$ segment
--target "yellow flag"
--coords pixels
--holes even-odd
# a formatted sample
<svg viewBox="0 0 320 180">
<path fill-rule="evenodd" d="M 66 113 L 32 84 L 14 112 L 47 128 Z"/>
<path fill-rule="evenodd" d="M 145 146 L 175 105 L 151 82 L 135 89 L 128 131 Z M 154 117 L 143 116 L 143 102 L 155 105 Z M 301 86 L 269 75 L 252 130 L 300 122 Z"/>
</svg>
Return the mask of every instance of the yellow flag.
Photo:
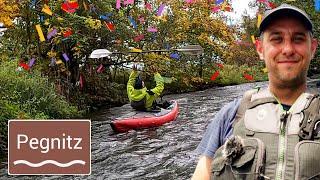
<svg viewBox="0 0 320 180">
<path fill-rule="evenodd" d="M 40 25 L 38 25 L 40 24 L 36 25 L 36 29 L 37 31 L 41 42 L 45 41 L 45 39 L 43 33 L 43 32 Z"/>
<path fill-rule="evenodd" d="M 62 60 L 57 60 L 56 63 L 58 65 L 63 63 Z"/>
<path fill-rule="evenodd" d="M 255 36 L 253 35 L 251 35 L 251 38 L 254 45 L 256 43 Z"/>
<path fill-rule="evenodd" d="M 136 52 L 139 53 L 143 51 L 141 49 L 133 48 L 132 47 L 131 52 Z"/>
<path fill-rule="evenodd" d="M 257 27 L 259 28 L 260 25 L 262 20 L 262 15 L 260 14 L 258 14 L 257 21 Z"/>
<path fill-rule="evenodd" d="M 268 73 L 268 71 L 266 67 L 261 70 L 265 73 Z"/>
<path fill-rule="evenodd" d="M 42 13 L 43 12 L 51 16 L 52 16 L 52 11 L 51 11 L 49 6 L 45 4 L 44 5 L 42 9 Z"/>
</svg>

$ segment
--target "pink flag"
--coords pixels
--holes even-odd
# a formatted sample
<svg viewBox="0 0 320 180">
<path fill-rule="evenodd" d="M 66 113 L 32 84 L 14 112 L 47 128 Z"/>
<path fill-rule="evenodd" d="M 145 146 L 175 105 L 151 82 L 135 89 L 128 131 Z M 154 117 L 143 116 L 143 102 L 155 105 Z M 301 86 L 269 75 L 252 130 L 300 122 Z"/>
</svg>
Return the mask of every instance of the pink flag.
<svg viewBox="0 0 320 180">
<path fill-rule="evenodd" d="M 219 6 L 215 6 L 211 8 L 211 11 L 214 13 L 218 12 L 220 9 L 220 7 Z"/>
<path fill-rule="evenodd" d="M 144 7 L 150 11 L 152 10 L 151 4 L 150 3 L 146 3 L 145 5 L 146 6 Z"/>
<path fill-rule="evenodd" d="M 153 27 L 150 27 L 146 30 L 149 32 L 157 32 L 158 31 L 157 28 Z"/>
<path fill-rule="evenodd" d="M 144 39 L 144 35 L 142 34 L 140 35 L 139 35 L 135 37 L 134 36 L 134 41 L 137 42 L 138 42 Z"/>
<path fill-rule="evenodd" d="M 101 73 L 104 69 L 103 65 L 101 63 L 97 70 L 98 73 Z"/>
<path fill-rule="evenodd" d="M 125 5 L 134 4 L 134 0 L 124 0 L 123 4 Z"/>
<path fill-rule="evenodd" d="M 116 9 L 120 9 L 121 7 L 121 0 L 116 0 Z"/>
</svg>

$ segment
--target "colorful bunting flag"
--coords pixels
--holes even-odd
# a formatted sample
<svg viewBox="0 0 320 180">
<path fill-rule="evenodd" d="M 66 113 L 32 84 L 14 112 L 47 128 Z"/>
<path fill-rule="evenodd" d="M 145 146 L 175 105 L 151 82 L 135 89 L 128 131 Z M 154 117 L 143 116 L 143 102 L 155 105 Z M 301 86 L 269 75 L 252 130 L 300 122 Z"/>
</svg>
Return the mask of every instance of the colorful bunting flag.
<svg viewBox="0 0 320 180">
<path fill-rule="evenodd" d="M 276 8 L 276 4 L 272 2 L 267 2 L 267 5 L 271 8 L 273 9 Z"/>
<path fill-rule="evenodd" d="M 134 36 L 134 41 L 137 42 L 138 42 L 144 39 L 144 35 L 142 34 L 140 35 L 139 35 L 135 37 Z"/>
<path fill-rule="evenodd" d="M 262 15 L 260 14 L 258 14 L 257 21 L 257 27 L 259 28 L 260 25 L 262 20 Z"/>
<path fill-rule="evenodd" d="M 243 76 L 245 79 L 250 81 L 254 80 L 253 76 L 252 76 L 248 74 L 244 73 Z"/>
<path fill-rule="evenodd" d="M 157 16 L 161 16 L 163 11 L 165 7 L 165 4 L 161 4 L 158 9 Z"/>
<path fill-rule="evenodd" d="M 110 20 L 110 16 L 112 16 L 112 13 L 107 13 L 109 14 L 101 15 L 98 17 L 102 20 L 106 20 L 109 21 Z"/>
<path fill-rule="evenodd" d="M 114 24 L 110 22 L 105 22 L 105 25 L 107 28 L 108 29 L 112 32 L 115 30 Z"/>
<path fill-rule="evenodd" d="M 225 1 L 223 0 L 216 0 L 216 3 L 217 5 L 223 3 Z"/>
<path fill-rule="evenodd" d="M 315 0 L 315 9 L 318 13 L 320 10 L 320 0 Z"/>
<path fill-rule="evenodd" d="M 63 57 L 67 63 L 69 60 L 70 60 L 67 54 L 65 53 L 63 53 Z"/>
<path fill-rule="evenodd" d="M 266 67 L 262 69 L 262 72 L 267 73 L 268 73 L 268 69 Z"/>
<path fill-rule="evenodd" d="M 28 71 L 29 69 L 30 71 L 30 67 L 28 66 L 29 65 L 23 62 L 19 62 L 19 66 Z"/>
<path fill-rule="evenodd" d="M 33 58 L 29 61 L 28 65 L 30 68 L 34 65 L 35 61 L 35 58 Z"/>
<path fill-rule="evenodd" d="M 62 10 L 68 13 L 74 13 L 79 6 L 77 1 L 64 1 L 66 2 L 62 3 L 61 8 Z"/>
<path fill-rule="evenodd" d="M 143 16 L 140 16 L 138 20 L 139 20 L 140 24 L 144 24 L 145 20 Z"/>
<path fill-rule="evenodd" d="M 121 0 L 116 0 L 116 9 L 120 9 L 121 7 Z"/>
<path fill-rule="evenodd" d="M 147 30 L 147 32 L 153 32 L 154 33 L 158 31 L 157 28 L 153 27 L 149 27 Z"/>
<path fill-rule="evenodd" d="M 253 44 L 256 44 L 255 36 L 253 35 L 251 35 L 251 39 Z"/>
<path fill-rule="evenodd" d="M 97 73 L 99 73 L 103 72 L 104 68 L 104 67 L 101 63 L 97 69 Z"/>
<path fill-rule="evenodd" d="M 45 3 L 43 9 L 42 7 L 42 12 L 43 12 L 51 16 L 52 16 L 53 13 L 52 12 L 50 9 L 51 8 L 47 5 Z"/>
<path fill-rule="evenodd" d="M 218 12 L 220 10 L 220 6 L 215 6 L 211 8 L 211 11 L 214 13 Z"/>
<path fill-rule="evenodd" d="M 70 29 L 69 29 L 63 33 L 63 37 L 66 38 L 73 34 L 72 30 Z"/>
<path fill-rule="evenodd" d="M 223 64 L 219 63 L 215 64 L 221 69 L 225 68 L 224 67 Z"/>
<path fill-rule="evenodd" d="M 210 79 L 213 81 L 216 80 L 217 76 L 218 77 L 220 73 L 219 71 L 215 71 L 215 72 L 211 77 Z"/>
<path fill-rule="evenodd" d="M 150 3 L 146 3 L 145 6 L 146 9 L 150 11 L 152 10 L 152 7 Z"/>
<path fill-rule="evenodd" d="M 141 49 L 133 48 L 132 47 L 131 52 L 141 53 L 143 51 Z"/>
<path fill-rule="evenodd" d="M 58 65 L 63 64 L 62 60 L 57 60 L 55 63 Z"/>
<path fill-rule="evenodd" d="M 137 27 L 137 25 L 133 18 L 130 16 L 128 17 L 130 22 L 134 29 L 138 28 Z"/>
<path fill-rule="evenodd" d="M 134 4 L 134 0 L 124 0 L 123 4 L 125 5 Z"/>
<path fill-rule="evenodd" d="M 170 58 L 177 60 L 181 59 L 180 58 L 180 55 L 177 53 L 171 53 L 170 56 Z"/>
<path fill-rule="evenodd" d="M 44 35 L 42 30 L 40 24 L 37 24 L 36 27 L 37 32 L 39 36 L 39 38 L 41 42 L 45 41 Z"/>
<path fill-rule="evenodd" d="M 49 40 L 54 36 L 57 34 L 57 29 L 54 28 L 54 29 L 50 31 L 47 35 L 47 40 Z"/>
</svg>

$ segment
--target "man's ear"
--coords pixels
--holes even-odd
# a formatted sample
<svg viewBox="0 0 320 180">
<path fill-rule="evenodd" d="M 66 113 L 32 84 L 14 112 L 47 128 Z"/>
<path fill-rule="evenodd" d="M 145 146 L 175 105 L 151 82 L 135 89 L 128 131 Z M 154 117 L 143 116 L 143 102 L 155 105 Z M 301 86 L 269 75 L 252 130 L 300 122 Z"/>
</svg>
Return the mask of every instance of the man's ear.
<svg viewBox="0 0 320 180">
<path fill-rule="evenodd" d="M 310 59 L 313 59 L 316 52 L 317 46 L 318 48 L 318 40 L 314 38 L 311 40 L 311 45 L 312 57 L 311 55 L 312 58 Z"/>
<path fill-rule="evenodd" d="M 260 40 L 256 40 L 256 50 L 258 54 L 260 59 L 263 60 L 264 60 L 263 55 L 263 50 L 262 43 L 264 43 Z"/>
</svg>

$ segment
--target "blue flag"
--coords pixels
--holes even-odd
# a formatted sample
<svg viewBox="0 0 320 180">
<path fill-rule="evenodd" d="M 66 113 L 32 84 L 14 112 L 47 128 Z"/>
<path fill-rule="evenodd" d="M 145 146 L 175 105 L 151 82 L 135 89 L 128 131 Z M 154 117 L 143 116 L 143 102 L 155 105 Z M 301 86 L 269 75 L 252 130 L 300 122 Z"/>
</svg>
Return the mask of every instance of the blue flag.
<svg viewBox="0 0 320 180">
<path fill-rule="evenodd" d="M 224 0 L 216 0 L 216 4 L 220 4 L 224 2 Z"/>
<path fill-rule="evenodd" d="M 180 55 L 177 53 L 171 53 L 170 56 L 170 58 L 178 60 L 180 59 Z"/>
<path fill-rule="evenodd" d="M 320 0 L 315 0 L 315 9 L 317 12 L 320 11 Z"/>
</svg>

